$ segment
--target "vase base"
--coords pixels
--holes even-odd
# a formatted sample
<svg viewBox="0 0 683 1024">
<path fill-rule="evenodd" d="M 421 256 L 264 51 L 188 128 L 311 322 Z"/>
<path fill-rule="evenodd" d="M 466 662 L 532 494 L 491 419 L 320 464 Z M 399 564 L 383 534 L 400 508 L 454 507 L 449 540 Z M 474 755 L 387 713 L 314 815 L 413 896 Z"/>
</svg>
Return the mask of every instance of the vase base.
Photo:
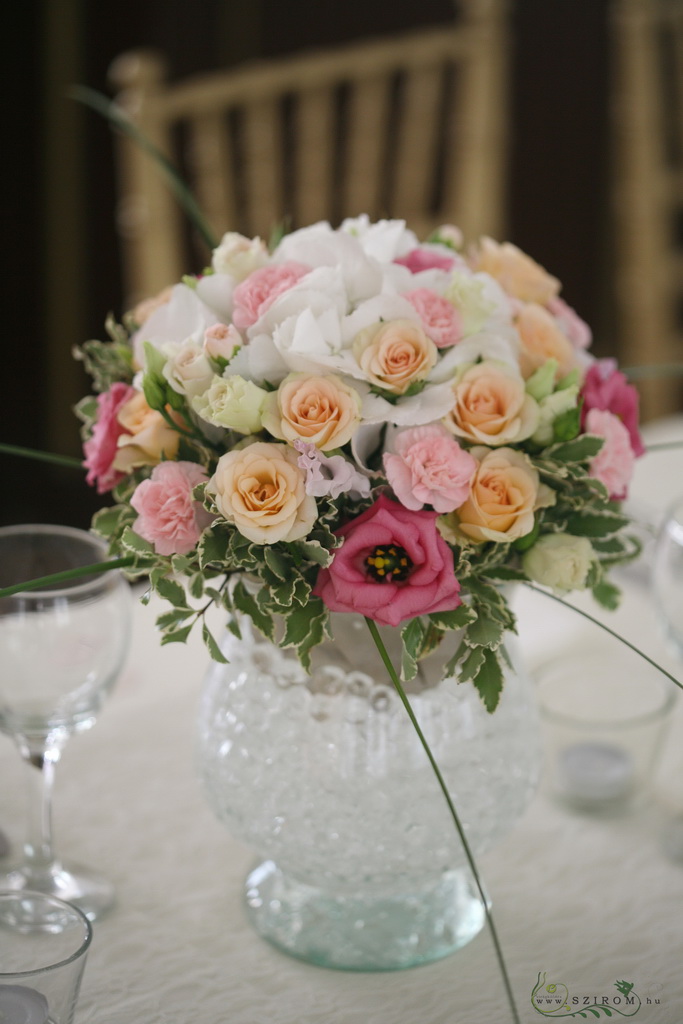
<svg viewBox="0 0 683 1024">
<path fill-rule="evenodd" d="M 288 954 L 316 965 L 343 970 L 368 971 L 399 970 L 440 959 L 456 951 L 476 936 L 485 923 L 484 909 L 475 887 L 464 870 L 451 870 L 426 888 L 369 898 L 360 894 L 340 896 L 289 878 L 271 861 L 265 861 L 249 874 L 246 884 L 246 902 L 251 921 L 260 935 Z"/>
</svg>

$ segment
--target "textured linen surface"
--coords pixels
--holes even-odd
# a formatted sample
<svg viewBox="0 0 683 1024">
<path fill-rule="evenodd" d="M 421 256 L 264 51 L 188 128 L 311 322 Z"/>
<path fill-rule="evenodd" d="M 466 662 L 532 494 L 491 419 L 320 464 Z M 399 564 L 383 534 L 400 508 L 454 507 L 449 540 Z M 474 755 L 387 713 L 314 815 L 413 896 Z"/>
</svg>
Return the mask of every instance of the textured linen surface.
<svg viewBox="0 0 683 1024">
<path fill-rule="evenodd" d="M 328 971 L 292 960 L 262 941 L 249 927 L 242 904 L 243 880 L 254 854 L 231 839 L 207 808 L 194 765 L 194 721 L 207 656 L 198 637 L 185 646 L 158 647 L 152 607 L 136 606 L 131 658 L 95 729 L 69 742 L 56 778 L 55 825 L 60 854 L 96 866 L 116 882 L 119 902 L 111 913 L 96 924 L 75 1024 L 416 1024 L 508 1024 L 510 1017 L 488 933 L 484 931 L 468 946 L 442 962 L 397 973 L 369 974 Z M 632 981 L 643 1003 L 635 1019 L 641 1024 L 682 1024 L 683 1012 L 683 867 L 665 859 L 660 848 L 660 829 L 667 807 L 683 801 L 683 704 L 678 703 L 651 805 L 626 818 L 603 820 L 574 815 L 553 804 L 541 791 L 512 834 L 480 860 L 524 1024 L 542 1020 L 529 1000 L 540 971 L 578 995 L 613 995 L 615 980 Z M 531 668 L 552 654 L 576 650 L 596 629 L 541 595 L 522 591 L 516 598 L 522 644 Z M 664 653 L 642 573 L 623 576 L 627 592 L 622 609 L 604 619 L 682 676 L 683 668 Z M 683 486 L 683 455 L 669 452 L 641 459 L 633 493 L 644 507 L 657 514 Z M 17 849 L 23 834 L 24 796 L 22 768 L 11 741 L 0 736 L 0 823 Z M 594 613 L 593 602 L 583 597 L 575 603 Z"/>
</svg>

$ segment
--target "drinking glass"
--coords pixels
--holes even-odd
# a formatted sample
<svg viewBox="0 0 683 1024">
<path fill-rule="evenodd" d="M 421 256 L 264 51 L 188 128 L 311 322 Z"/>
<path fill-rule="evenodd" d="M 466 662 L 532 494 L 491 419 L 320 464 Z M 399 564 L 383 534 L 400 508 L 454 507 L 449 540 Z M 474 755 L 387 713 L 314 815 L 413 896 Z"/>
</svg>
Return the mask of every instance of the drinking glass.
<svg viewBox="0 0 683 1024">
<path fill-rule="evenodd" d="M 114 895 L 112 883 L 88 869 L 61 863 L 54 851 L 51 822 L 52 791 L 56 766 L 68 737 L 92 726 L 121 669 L 130 639 L 131 591 L 117 570 L 85 576 L 0 598 L 0 730 L 14 739 L 25 764 L 29 787 L 29 811 L 27 835 L 21 862 L 0 875 L 0 890 L 36 890 L 75 904 L 92 920 L 111 905 Z M 106 545 L 92 534 L 71 527 L 33 524 L 0 528 L 0 588 L 63 571 L 81 568 L 106 560 Z"/>
<path fill-rule="evenodd" d="M 92 929 L 84 914 L 74 906 L 56 898 L 28 890 L 18 892 L 0 892 L 0 1020 L 6 1024 L 72 1024 L 87 956 L 92 936 Z"/>
</svg>

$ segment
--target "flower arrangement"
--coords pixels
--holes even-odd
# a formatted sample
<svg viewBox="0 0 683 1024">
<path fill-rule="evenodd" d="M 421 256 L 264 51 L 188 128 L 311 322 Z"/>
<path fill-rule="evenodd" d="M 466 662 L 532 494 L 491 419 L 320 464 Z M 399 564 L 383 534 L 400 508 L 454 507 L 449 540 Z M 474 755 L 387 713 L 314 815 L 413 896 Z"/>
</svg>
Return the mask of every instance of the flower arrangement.
<svg viewBox="0 0 683 1024">
<path fill-rule="evenodd" d="M 363 215 L 334 229 L 325 222 L 285 235 L 269 248 L 260 240 L 228 232 L 213 252 L 211 267 L 139 305 L 119 324 L 108 321 L 109 341 L 89 341 L 78 350 L 97 392 L 79 402 L 88 482 L 117 502 L 96 514 L 93 527 L 118 555 L 134 557 L 129 572 L 145 574 L 170 607 L 158 620 L 163 642 L 183 641 L 211 604 L 248 614 L 261 633 L 295 650 L 306 667 L 313 647 L 329 635 L 329 612 L 356 612 L 379 624 L 401 628 L 403 679 L 414 677 L 420 659 L 458 630 L 456 650 L 444 643 L 444 672 L 472 682 L 490 712 L 498 703 L 503 680 L 504 634 L 516 626 L 502 583 L 532 580 L 559 593 L 588 588 L 602 605 L 615 606 L 619 590 L 608 580 L 609 567 L 637 556 L 638 542 L 624 531 L 629 521 L 620 509 L 641 446 L 637 394 L 613 361 L 592 357 L 590 329 L 560 297 L 560 283 L 515 246 L 485 238 L 467 249 L 456 227 L 444 226 L 422 244 L 401 220 L 372 223 Z M 203 636 L 214 658 L 223 657 L 205 622 Z"/>
</svg>

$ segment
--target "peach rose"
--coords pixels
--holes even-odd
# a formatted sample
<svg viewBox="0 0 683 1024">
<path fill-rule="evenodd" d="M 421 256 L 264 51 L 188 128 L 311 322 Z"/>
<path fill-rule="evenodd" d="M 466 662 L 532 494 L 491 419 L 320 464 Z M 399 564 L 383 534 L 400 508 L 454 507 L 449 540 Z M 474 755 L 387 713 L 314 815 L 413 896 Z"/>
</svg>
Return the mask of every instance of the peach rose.
<svg viewBox="0 0 683 1024">
<path fill-rule="evenodd" d="M 174 459 L 177 453 L 180 439 L 179 433 L 170 427 L 162 415 L 149 407 L 143 393 L 138 392 L 123 405 L 118 413 L 118 420 L 124 431 L 117 439 L 117 453 L 113 462 L 113 468 L 120 472 L 128 473 L 135 467 L 158 464 L 162 459 Z"/>
<path fill-rule="evenodd" d="M 447 526 L 453 526 L 468 538 L 477 542 L 493 541 L 501 543 L 510 542 L 530 533 L 534 526 L 534 513 L 537 508 L 554 503 L 554 493 L 540 482 L 539 475 L 525 454 L 510 448 L 490 449 L 478 446 L 470 451 L 479 464 L 471 485 L 470 496 L 446 521 Z"/>
<path fill-rule="evenodd" d="M 304 373 L 291 373 L 282 381 L 277 392 L 267 397 L 262 420 L 263 426 L 272 436 L 291 442 L 299 438 L 309 442 L 324 451 L 341 447 L 349 441 L 360 421 L 361 400 L 359 393 L 336 375 L 314 376 Z"/>
<path fill-rule="evenodd" d="M 305 474 L 297 465 L 299 453 L 285 445 L 265 442 L 255 442 L 245 448 L 228 452 L 219 459 L 216 470 L 207 487 L 207 494 L 213 495 L 216 508 L 225 519 L 235 525 L 241 534 L 259 545 L 300 539 L 309 533 L 317 517 L 316 500 L 305 492 Z"/>
<path fill-rule="evenodd" d="M 526 303 L 517 311 L 514 320 L 521 341 L 520 368 L 525 379 L 529 377 L 549 359 L 555 359 L 558 364 L 556 379 L 560 380 L 578 366 L 575 350 L 570 341 L 560 328 L 552 315 L 541 306 L 534 303 Z"/>
<path fill-rule="evenodd" d="M 353 343 L 353 353 L 360 367 L 364 370 L 372 384 L 395 394 L 404 394 L 413 383 L 425 379 L 437 360 L 437 347 L 418 323 L 407 319 L 397 319 L 372 325 L 359 332 Z"/>
<path fill-rule="evenodd" d="M 452 433 L 469 440 L 494 446 L 519 442 L 531 436 L 537 427 L 539 419 L 538 403 L 526 392 L 523 379 L 515 368 L 505 363 L 492 360 L 487 360 L 476 364 L 463 364 L 453 384 L 455 403 L 451 411 L 443 420 L 444 424 Z"/>
<path fill-rule="evenodd" d="M 472 264 L 476 270 L 488 273 L 498 281 L 507 294 L 526 302 L 536 302 L 544 306 L 559 294 L 560 282 L 548 273 L 530 257 L 512 243 L 498 243 L 485 236 L 479 243 L 479 247 L 472 257 Z"/>
</svg>

